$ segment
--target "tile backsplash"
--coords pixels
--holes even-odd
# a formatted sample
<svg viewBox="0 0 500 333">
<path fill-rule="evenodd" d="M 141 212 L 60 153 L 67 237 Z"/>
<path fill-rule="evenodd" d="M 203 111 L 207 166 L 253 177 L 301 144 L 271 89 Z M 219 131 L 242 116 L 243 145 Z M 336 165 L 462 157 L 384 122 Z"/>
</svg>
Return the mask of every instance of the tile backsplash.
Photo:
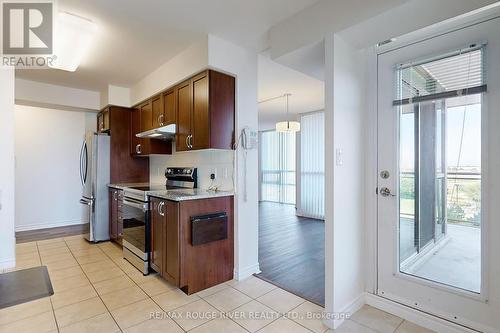
<svg viewBox="0 0 500 333">
<path fill-rule="evenodd" d="M 234 190 L 234 184 L 233 178 L 234 170 L 234 151 L 226 150 L 205 150 L 201 151 L 181 152 L 175 152 L 171 155 L 150 155 L 150 183 L 155 184 L 161 184 L 165 182 L 164 172 L 166 167 L 196 167 L 198 170 L 198 187 L 204 189 L 208 189 L 212 184 L 210 177 L 210 173 L 216 173 L 216 178 L 213 184 L 218 186 L 219 190 Z"/>
</svg>

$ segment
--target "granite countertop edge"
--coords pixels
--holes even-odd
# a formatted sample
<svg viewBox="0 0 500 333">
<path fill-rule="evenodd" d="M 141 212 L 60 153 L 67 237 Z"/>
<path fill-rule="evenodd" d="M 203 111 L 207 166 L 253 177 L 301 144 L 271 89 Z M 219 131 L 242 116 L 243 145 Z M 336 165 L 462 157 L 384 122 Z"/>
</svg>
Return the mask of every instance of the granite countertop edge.
<svg viewBox="0 0 500 333">
<path fill-rule="evenodd" d="M 153 197 L 173 201 L 183 201 L 205 199 L 223 197 L 233 196 L 235 195 L 234 191 L 214 191 L 203 189 L 195 189 L 191 190 L 181 190 L 159 191 L 150 191 L 146 192 L 149 197 Z M 112 183 L 108 184 L 108 188 L 123 190 L 128 187 L 147 186 L 150 184 L 148 183 Z M 186 191 L 192 192 L 187 194 Z"/>
<path fill-rule="evenodd" d="M 215 198 L 234 196 L 234 191 L 212 191 L 200 189 L 195 189 L 193 194 L 188 194 L 182 193 L 182 189 L 179 193 L 175 190 L 168 192 L 163 192 L 161 193 L 153 191 L 152 192 L 148 192 L 148 196 L 172 201 L 184 201 Z"/>
</svg>

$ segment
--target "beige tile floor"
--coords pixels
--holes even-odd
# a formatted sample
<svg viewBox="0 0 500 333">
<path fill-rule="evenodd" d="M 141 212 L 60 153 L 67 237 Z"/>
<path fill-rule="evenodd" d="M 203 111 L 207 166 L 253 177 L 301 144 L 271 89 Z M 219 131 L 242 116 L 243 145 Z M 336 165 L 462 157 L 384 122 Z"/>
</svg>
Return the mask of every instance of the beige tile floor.
<svg viewBox="0 0 500 333">
<path fill-rule="evenodd" d="M 47 266 L 55 292 L 53 296 L 0 310 L 0 333 L 90 332 L 94 333 L 141 332 L 246 333 L 250 332 L 273 333 L 277 332 L 296 333 L 323 333 L 328 330 L 319 319 L 308 319 L 308 314 L 321 313 L 323 308 L 254 277 L 241 281 L 231 281 L 189 296 L 155 275 L 145 277 L 121 257 L 121 249 L 109 242 L 96 245 L 89 244 L 80 236 L 17 244 L 17 270 L 43 265 Z M 367 305 L 335 332 L 346 333 L 429 333 L 429 331 Z"/>
</svg>

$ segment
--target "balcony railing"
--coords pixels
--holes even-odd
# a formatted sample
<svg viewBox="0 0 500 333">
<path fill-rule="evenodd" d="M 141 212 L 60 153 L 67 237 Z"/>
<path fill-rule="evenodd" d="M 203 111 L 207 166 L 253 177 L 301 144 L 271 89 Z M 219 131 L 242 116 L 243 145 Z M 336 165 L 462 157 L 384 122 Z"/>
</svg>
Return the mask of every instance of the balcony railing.
<svg viewBox="0 0 500 333">
<path fill-rule="evenodd" d="M 479 173 L 467 172 L 448 172 L 447 177 L 447 223 L 460 224 L 472 226 L 479 226 L 481 222 L 481 176 Z M 400 182 L 400 212 L 402 216 L 409 217 L 414 217 L 415 198 L 414 183 L 414 174 L 410 172 L 402 172 Z"/>
</svg>

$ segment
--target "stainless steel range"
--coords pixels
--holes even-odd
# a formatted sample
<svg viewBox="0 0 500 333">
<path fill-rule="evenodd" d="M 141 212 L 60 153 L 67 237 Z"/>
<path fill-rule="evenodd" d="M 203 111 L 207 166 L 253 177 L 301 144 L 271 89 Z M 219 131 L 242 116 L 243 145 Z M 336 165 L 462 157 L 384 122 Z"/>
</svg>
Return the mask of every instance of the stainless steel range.
<svg viewBox="0 0 500 333">
<path fill-rule="evenodd" d="M 149 195 L 159 191 L 163 192 L 166 191 L 180 189 L 192 189 L 197 187 L 197 168 L 166 168 L 165 173 L 166 183 L 164 184 L 124 188 L 123 213 L 123 252 L 124 258 L 140 270 L 145 275 L 149 274 L 150 264 L 150 214 Z"/>
</svg>

